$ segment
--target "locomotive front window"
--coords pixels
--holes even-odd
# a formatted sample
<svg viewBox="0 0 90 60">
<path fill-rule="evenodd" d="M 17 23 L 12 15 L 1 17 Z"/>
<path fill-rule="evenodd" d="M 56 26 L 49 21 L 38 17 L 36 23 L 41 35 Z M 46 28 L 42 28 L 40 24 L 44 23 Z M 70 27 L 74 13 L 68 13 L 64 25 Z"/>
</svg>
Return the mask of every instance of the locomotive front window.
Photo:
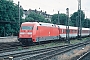
<svg viewBox="0 0 90 60">
<path fill-rule="evenodd" d="M 33 26 L 22 26 L 21 29 L 24 30 L 33 30 Z"/>
</svg>

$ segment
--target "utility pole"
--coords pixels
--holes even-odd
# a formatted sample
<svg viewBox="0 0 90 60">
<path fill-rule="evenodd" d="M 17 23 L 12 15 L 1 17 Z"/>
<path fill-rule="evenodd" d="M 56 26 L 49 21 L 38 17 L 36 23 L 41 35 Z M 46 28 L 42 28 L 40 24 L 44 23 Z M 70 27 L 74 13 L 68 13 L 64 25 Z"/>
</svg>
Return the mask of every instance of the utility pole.
<svg viewBox="0 0 90 60">
<path fill-rule="evenodd" d="M 67 18 L 66 21 L 66 39 L 69 44 L 70 44 L 69 33 L 70 32 L 69 27 L 69 8 L 67 8 L 66 11 Z"/>
<path fill-rule="evenodd" d="M 59 21 L 59 10 L 58 13 L 58 24 L 60 24 Z"/>
<path fill-rule="evenodd" d="M 78 0 L 78 36 L 81 40 L 81 34 L 82 30 L 81 19 L 81 0 Z"/>
<path fill-rule="evenodd" d="M 89 28 L 88 24 L 88 20 L 86 15 L 86 18 L 87 26 L 85 27 Z"/>
<path fill-rule="evenodd" d="M 20 28 L 20 2 L 18 0 L 18 8 L 19 10 L 18 10 L 19 22 L 19 26 Z"/>
<path fill-rule="evenodd" d="M 76 27 L 78 27 L 78 16 L 76 16 Z"/>
</svg>

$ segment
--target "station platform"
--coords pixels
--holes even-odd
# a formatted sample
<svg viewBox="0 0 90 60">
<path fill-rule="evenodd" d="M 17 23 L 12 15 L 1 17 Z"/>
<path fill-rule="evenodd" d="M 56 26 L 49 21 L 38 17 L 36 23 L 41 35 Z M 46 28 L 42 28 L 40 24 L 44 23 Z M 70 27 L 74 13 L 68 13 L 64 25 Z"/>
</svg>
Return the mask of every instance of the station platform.
<svg viewBox="0 0 90 60">
<path fill-rule="evenodd" d="M 18 42 L 17 37 L 18 36 L 9 36 L 7 37 L 0 37 L 0 43 L 12 42 Z"/>
</svg>

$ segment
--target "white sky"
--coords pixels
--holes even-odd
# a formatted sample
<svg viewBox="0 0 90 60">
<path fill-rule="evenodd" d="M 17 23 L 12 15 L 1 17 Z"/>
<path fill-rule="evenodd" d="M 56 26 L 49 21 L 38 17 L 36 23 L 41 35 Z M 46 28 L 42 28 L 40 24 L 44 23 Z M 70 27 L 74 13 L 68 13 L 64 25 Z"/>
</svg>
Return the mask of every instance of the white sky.
<svg viewBox="0 0 90 60">
<path fill-rule="evenodd" d="M 18 4 L 18 1 L 20 1 L 20 5 L 24 8 L 23 9 L 29 10 L 27 9 L 33 9 L 34 11 L 34 9 L 45 11 L 47 11 L 47 14 L 54 14 L 58 12 L 56 11 L 60 11 L 60 13 L 66 13 L 66 8 L 69 8 L 70 15 L 71 14 L 77 11 L 78 9 L 78 0 L 13 0 L 14 2 L 14 3 Z M 82 0 L 81 5 L 82 6 L 81 9 L 86 13 L 84 14 L 88 17 L 86 18 L 90 18 L 90 0 Z M 39 9 L 39 8 L 40 8 L 41 9 Z"/>
</svg>

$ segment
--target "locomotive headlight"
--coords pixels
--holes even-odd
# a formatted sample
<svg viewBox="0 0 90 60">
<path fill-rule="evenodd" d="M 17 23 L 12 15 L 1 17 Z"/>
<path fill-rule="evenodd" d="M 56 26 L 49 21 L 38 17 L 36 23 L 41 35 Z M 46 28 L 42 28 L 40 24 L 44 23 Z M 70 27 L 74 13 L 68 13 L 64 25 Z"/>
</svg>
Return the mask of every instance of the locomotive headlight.
<svg viewBox="0 0 90 60">
<path fill-rule="evenodd" d="M 20 34 L 26 34 L 24 32 L 20 32 Z"/>
<path fill-rule="evenodd" d="M 32 32 L 28 32 L 27 34 L 32 34 Z"/>
</svg>

